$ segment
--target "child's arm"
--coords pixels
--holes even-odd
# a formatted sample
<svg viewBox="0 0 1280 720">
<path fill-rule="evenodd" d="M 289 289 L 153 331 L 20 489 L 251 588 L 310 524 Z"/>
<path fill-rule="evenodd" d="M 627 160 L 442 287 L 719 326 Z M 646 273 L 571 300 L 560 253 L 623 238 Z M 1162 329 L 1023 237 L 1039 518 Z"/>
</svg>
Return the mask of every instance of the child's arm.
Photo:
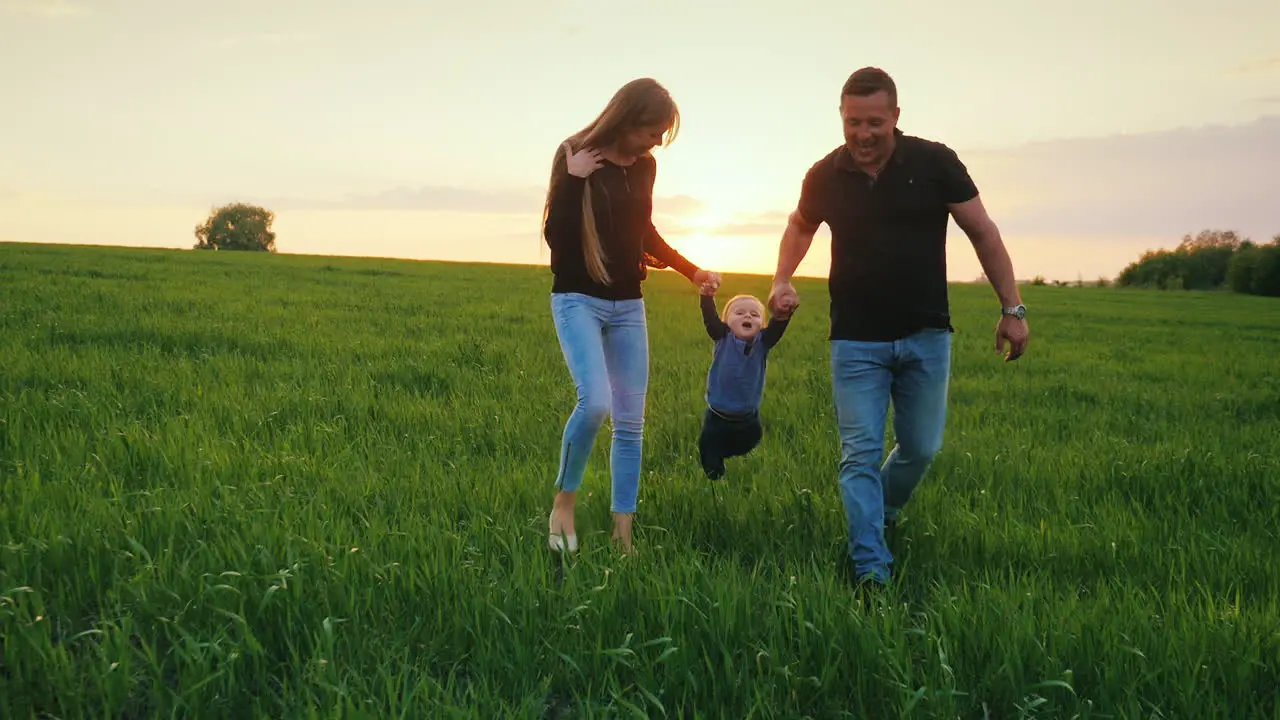
<svg viewBox="0 0 1280 720">
<path fill-rule="evenodd" d="M 700 304 L 704 325 L 710 338 L 714 341 L 718 341 L 725 336 L 728 330 L 727 326 L 717 315 L 714 296 L 706 294 L 700 294 Z"/>
<path fill-rule="evenodd" d="M 771 316 L 770 321 L 766 327 L 762 334 L 761 339 L 765 346 L 771 348 L 780 341 L 791 319 L 791 315 L 781 317 Z"/>
</svg>

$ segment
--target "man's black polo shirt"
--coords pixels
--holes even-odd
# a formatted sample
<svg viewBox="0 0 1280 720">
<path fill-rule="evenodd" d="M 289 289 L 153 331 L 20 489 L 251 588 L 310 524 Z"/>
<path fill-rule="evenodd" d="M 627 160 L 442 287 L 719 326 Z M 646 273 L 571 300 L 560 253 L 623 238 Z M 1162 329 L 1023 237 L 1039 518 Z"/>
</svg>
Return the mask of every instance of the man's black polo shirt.
<svg viewBox="0 0 1280 720">
<path fill-rule="evenodd" d="M 979 191 L 955 152 L 941 143 L 903 134 L 895 129 L 896 145 L 893 155 L 875 180 L 856 167 L 843 144 L 811 167 L 805 177 L 797 210 L 811 224 L 828 223 L 832 237 L 829 279 L 831 324 L 830 340 L 892 341 L 924 328 L 951 329 L 946 276 L 946 235 L 950 217 L 947 205 L 971 200 Z"/>
</svg>

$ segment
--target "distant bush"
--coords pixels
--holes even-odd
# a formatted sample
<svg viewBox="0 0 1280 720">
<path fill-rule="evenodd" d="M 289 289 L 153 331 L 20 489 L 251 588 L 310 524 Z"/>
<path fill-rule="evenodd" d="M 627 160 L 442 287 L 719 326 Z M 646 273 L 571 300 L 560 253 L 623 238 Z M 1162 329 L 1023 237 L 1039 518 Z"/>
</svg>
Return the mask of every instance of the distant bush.
<svg viewBox="0 0 1280 720">
<path fill-rule="evenodd" d="M 275 233 L 270 229 L 275 215 L 265 208 L 241 203 L 233 203 L 214 209 L 204 223 L 195 227 L 195 234 L 198 241 L 193 248 L 197 249 L 256 251 L 275 252 Z"/>
<path fill-rule="evenodd" d="M 1140 258 L 1123 269 L 1117 277 L 1117 284 L 1122 286 L 1137 287 L 1168 288 L 1172 281 L 1182 286 L 1184 272 L 1182 259 L 1176 252 L 1167 250 L 1146 251 Z"/>
<path fill-rule="evenodd" d="M 1275 297 L 1280 297 L 1280 235 L 1277 235 L 1270 244 L 1260 246 L 1248 244 L 1235 253 L 1229 264 L 1227 281 L 1230 288 L 1236 292 Z"/>
<path fill-rule="evenodd" d="M 1209 290 L 1225 288 L 1241 293 L 1280 296 L 1280 290 L 1275 289 L 1280 283 L 1280 234 L 1268 245 L 1260 246 L 1232 231 L 1205 230 L 1194 236 L 1186 235 L 1176 249 L 1149 251 L 1125 268 L 1116 279 L 1116 284 L 1122 286 L 1157 288 L 1167 290 Z"/>
</svg>

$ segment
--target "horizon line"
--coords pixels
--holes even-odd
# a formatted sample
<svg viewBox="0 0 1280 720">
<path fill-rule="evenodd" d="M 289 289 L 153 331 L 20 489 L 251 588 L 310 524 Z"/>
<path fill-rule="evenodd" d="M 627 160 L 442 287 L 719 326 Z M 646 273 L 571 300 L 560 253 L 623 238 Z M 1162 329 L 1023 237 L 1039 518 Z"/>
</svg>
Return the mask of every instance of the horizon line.
<svg viewBox="0 0 1280 720">
<path fill-rule="evenodd" d="M 273 252 L 230 250 L 226 252 L 253 255 L 285 256 L 314 258 L 464 265 L 489 265 L 514 268 L 549 268 L 549 262 L 532 262 L 485 260 L 459 260 L 432 258 L 416 258 L 386 255 L 331 254 L 277 250 Z M 210 252 L 187 246 L 155 246 L 81 242 L 0 240 L 0 245 L 41 246 L 56 246 L 74 248 L 105 248 L 138 251 Z M 1038 277 L 1050 285 L 1056 282 L 1073 283 L 1081 280 L 1087 285 L 1096 284 L 1098 278 L 1087 279 L 1077 270 L 1075 279 L 1069 280 L 1038 275 L 1030 278 L 1015 277 L 1015 282 L 1020 285 L 1029 285 Z M 740 271 L 718 271 L 724 276 L 772 278 L 772 273 Z M 816 275 L 798 272 L 792 278 L 811 280 L 829 280 L 829 274 Z M 947 280 L 948 284 L 989 284 L 988 280 L 984 277 L 967 280 Z M 671 268 L 651 269 L 656 273 L 669 270 L 674 274 L 679 274 Z M 1114 281 L 1115 277 L 1107 276 L 1107 281 Z"/>
</svg>

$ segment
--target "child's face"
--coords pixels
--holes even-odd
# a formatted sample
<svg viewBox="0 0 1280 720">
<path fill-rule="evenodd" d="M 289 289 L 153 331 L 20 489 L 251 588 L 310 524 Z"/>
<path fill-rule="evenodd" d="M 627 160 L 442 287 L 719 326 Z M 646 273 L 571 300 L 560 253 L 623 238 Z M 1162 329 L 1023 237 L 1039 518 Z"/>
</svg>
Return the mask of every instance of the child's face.
<svg viewBox="0 0 1280 720">
<path fill-rule="evenodd" d="M 762 305 L 757 301 L 749 299 L 741 299 L 732 303 L 727 311 L 726 323 L 735 336 L 743 340 L 749 340 L 755 337 L 761 330 L 764 322 Z"/>
</svg>

